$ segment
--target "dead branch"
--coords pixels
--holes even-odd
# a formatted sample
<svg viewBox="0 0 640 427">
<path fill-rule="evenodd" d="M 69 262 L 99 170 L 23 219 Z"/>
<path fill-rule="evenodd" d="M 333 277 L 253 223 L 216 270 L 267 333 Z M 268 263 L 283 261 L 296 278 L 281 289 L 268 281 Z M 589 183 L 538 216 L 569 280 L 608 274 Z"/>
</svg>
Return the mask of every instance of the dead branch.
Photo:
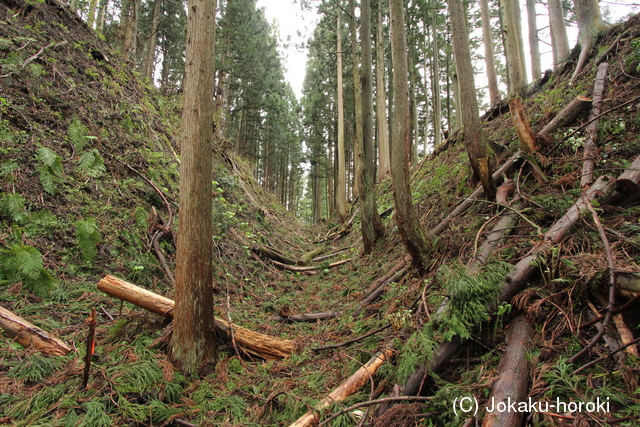
<svg viewBox="0 0 640 427">
<path fill-rule="evenodd" d="M 315 348 L 312 350 L 315 352 L 332 349 L 341 348 L 362 340 L 377 333 L 387 329 L 392 326 L 390 322 L 388 324 L 367 333 L 359 337 L 354 338 L 339 344 Z"/>
<path fill-rule="evenodd" d="M 159 315 L 169 318 L 173 318 L 174 301 L 110 275 L 108 275 L 99 281 L 97 286 L 99 290 L 109 295 L 131 303 Z M 233 324 L 233 333 L 238 347 L 247 353 L 265 359 L 276 359 L 288 357 L 292 353 L 297 350 L 297 346 L 293 341 L 280 339 L 269 335 L 261 334 Z M 215 317 L 214 322 L 218 335 L 230 341 L 231 337 L 230 324 L 225 320 Z"/>
<path fill-rule="evenodd" d="M 5 332 L 6 336 L 14 340 L 26 348 L 31 346 L 49 355 L 65 355 L 71 351 L 71 347 L 58 338 L 52 336 L 45 331 L 1 306 L 0 307 L 0 326 Z"/>
<path fill-rule="evenodd" d="M 319 424 L 318 427 L 322 427 L 342 415 L 359 408 L 371 406 L 383 403 L 394 402 L 421 402 L 431 400 L 434 398 L 431 396 L 398 396 L 396 397 L 390 397 L 362 402 L 352 405 L 332 415 Z"/>
<path fill-rule="evenodd" d="M 359 388 L 366 384 L 379 368 L 392 357 L 394 352 L 390 347 L 386 346 L 385 348 L 374 355 L 365 365 L 360 368 L 346 380 L 332 391 L 319 403 L 310 411 L 305 414 L 288 427 L 304 427 L 317 425 L 319 418 L 319 413 L 334 403 L 343 401 L 349 396 L 356 392 Z"/>
<path fill-rule="evenodd" d="M 290 257 L 275 249 L 265 245 L 258 245 L 260 244 L 252 246 L 251 250 L 255 253 L 268 258 L 273 261 L 284 264 L 291 265 L 296 265 L 297 261 Z"/>
<path fill-rule="evenodd" d="M 596 132 L 597 132 L 598 120 L 592 120 L 587 127 L 588 136 L 584 143 L 584 160 L 581 178 L 581 187 L 583 188 L 589 185 L 593 182 L 593 173 L 595 166 L 595 160 L 599 153 L 598 149 L 594 142 Z M 600 115 L 604 94 L 606 76 L 609 66 L 608 62 L 604 62 L 599 65 L 594 85 L 593 96 L 593 104 L 589 119 L 593 118 Z"/>
<path fill-rule="evenodd" d="M 85 364 L 83 372 L 83 379 L 81 389 L 86 389 L 88 382 L 90 371 L 92 357 L 94 353 L 95 340 L 96 316 L 96 311 L 95 307 L 93 307 L 90 315 L 86 322 L 88 326 L 88 331 L 86 343 L 85 356 Z"/>
<path fill-rule="evenodd" d="M 43 47 L 35 54 L 24 60 L 20 67 L 20 71 L 24 69 L 27 65 L 37 59 L 49 48 L 53 48 L 67 44 L 69 42 L 66 40 L 57 43 L 53 42 Z M 10 76 L 17 71 L 12 71 L 4 75 L 0 75 L 0 78 L 5 78 Z"/>
<path fill-rule="evenodd" d="M 323 253 L 326 249 L 324 247 L 320 247 L 308 252 L 301 256 L 297 263 L 297 265 L 302 266 L 306 266 L 310 263 L 312 259 Z"/>
<path fill-rule="evenodd" d="M 283 269 L 292 271 L 297 272 L 310 272 L 322 269 L 326 266 L 316 266 L 300 267 L 279 262 L 272 259 L 271 261 L 274 265 Z M 351 258 L 346 259 L 329 264 L 326 267 L 327 268 L 333 268 L 347 263 L 353 260 Z"/>
<path fill-rule="evenodd" d="M 529 372 L 530 364 L 527 358 L 527 353 L 531 347 L 531 343 L 534 330 L 532 324 L 523 316 L 519 316 L 512 321 L 506 339 L 507 347 L 501 358 L 498 368 L 499 376 L 498 380 L 494 383 L 490 401 L 497 403 L 509 400 L 517 402 L 525 401 L 528 394 Z M 482 422 L 482 427 L 516 426 L 521 424 L 523 413 L 516 411 L 506 411 L 500 412 L 495 410 L 486 414 Z"/>
<path fill-rule="evenodd" d="M 522 148 L 525 152 L 530 154 L 535 152 L 538 150 L 538 146 L 535 135 L 532 130 L 523 108 L 522 98 L 518 97 L 514 97 L 509 100 L 509 109 L 514 127 Z"/>
<path fill-rule="evenodd" d="M 598 230 L 601 239 L 604 246 L 608 264 L 609 266 L 609 277 L 610 281 L 609 292 L 609 298 L 607 312 L 603 321 L 600 329 L 594 338 L 590 341 L 588 345 L 575 355 L 568 359 L 568 363 L 572 363 L 591 349 L 599 340 L 604 334 L 611 321 L 612 316 L 615 303 L 615 294 L 616 272 L 610 245 L 607 237 L 598 215 L 589 200 L 585 200 L 585 205 L 590 212 Z"/>
<path fill-rule="evenodd" d="M 340 311 L 330 311 L 332 312 L 310 313 L 293 315 L 281 316 L 275 316 L 269 319 L 272 321 L 281 322 L 313 322 L 321 320 L 326 320 L 335 318 L 341 315 L 343 313 Z"/>
<path fill-rule="evenodd" d="M 615 50 L 622 39 L 630 35 L 630 30 L 627 30 L 619 35 L 614 41 L 597 59 L 595 63 L 598 66 L 605 61 L 606 61 L 608 55 Z"/>
<path fill-rule="evenodd" d="M 311 261 L 316 263 L 340 254 L 346 252 L 350 250 L 350 248 L 344 248 L 337 251 L 321 256 L 314 258 Z"/>
</svg>

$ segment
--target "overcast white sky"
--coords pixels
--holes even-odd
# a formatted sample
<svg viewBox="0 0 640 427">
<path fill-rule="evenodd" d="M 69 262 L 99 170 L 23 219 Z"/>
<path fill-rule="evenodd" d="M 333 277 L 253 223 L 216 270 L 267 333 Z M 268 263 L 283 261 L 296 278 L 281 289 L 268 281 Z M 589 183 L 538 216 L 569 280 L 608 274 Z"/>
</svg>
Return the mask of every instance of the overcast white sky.
<svg viewBox="0 0 640 427">
<path fill-rule="evenodd" d="M 299 100 L 301 94 L 306 65 L 306 49 L 300 49 L 312 34 L 317 21 L 316 10 L 302 12 L 299 2 L 292 0 L 257 0 L 257 7 L 264 7 L 266 16 L 270 23 L 277 22 L 282 43 L 286 45 L 285 60 L 286 76 Z M 321 2 L 317 0 L 311 0 L 311 4 L 315 6 Z"/>
<path fill-rule="evenodd" d="M 300 48 L 311 35 L 318 19 L 315 8 L 322 1 L 318 0 L 309 0 L 315 10 L 303 12 L 299 3 L 295 0 L 257 0 L 258 7 L 264 7 L 267 18 L 271 23 L 277 22 L 282 42 L 286 47 L 285 58 L 286 77 L 296 94 L 300 99 L 305 72 L 306 60 L 306 50 Z M 604 16 L 614 22 L 634 11 L 639 12 L 638 4 L 640 0 L 600 0 Z M 550 47 L 541 42 L 540 49 L 543 54 L 543 69 L 551 68 Z M 543 5 L 538 5 L 537 9 L 538 15 L 538 27 L 542 28 L 548 26 L 548 19 Z M 523 40 L 528 51 L 528 35 L 526 27 L 526 9 L 524 5 L 524 0 L 520 0 L 522 4 L 521 10 L 523 21 Z M 575 43 L 577 36 L 577 31 L 570 29 L 569 34 L 571 47 Z M 540 33 L 541 40 L 548 36 L 548 30 L 542 29 Z M 482 60 L 478 67 L 482 69 L 484 65 Z"/>
</svg>

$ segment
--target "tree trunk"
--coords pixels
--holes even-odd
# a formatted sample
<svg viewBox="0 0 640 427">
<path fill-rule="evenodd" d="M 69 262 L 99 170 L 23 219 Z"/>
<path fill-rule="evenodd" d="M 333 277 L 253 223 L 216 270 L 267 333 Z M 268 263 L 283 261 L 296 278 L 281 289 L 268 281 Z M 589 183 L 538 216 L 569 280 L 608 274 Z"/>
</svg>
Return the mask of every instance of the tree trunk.
<svg viewBox="0 0 640 427">
<path fill-rule="evenodd" d="M 127 10 L 123 8 L 122 12 L 123 18 L 121 26 L 121 31 L 123 32 L 122 53 L 123 59 L 126 61 L 134 61 L 136 56 L 138 11 L 139 11 L 140 0 L 130 0 L 126 2 L 128 6 Z"/>
<path fill-rule="evenodd" d="M 362 62 L 363 66 L 361 75 L 362 91 L 363 135 L 363 150 L 364 156 L 362 181 L 359 185 L 360 189 L 360 198 L 362 206 L 362 214 L 361 225 L 363 236 L 364 251 L 368 254 L 372 251 L 376 242 L 384 233 L 383 225 L 377 210 L 376 198 L 374 188 L 375 178 L 375 155 L 373 141 L 373 129 L 372 80 L 372 74 L 371 65 L 372 61 L 371 44 L 371 12 L 369 0 L 361 0 L 361 16 L 360 39 L 362 43 Z"/>
<path fill-rule="evenodd" d="M 483 39 L 485 58 L 485 62 L 488 85 L 489 92 L 490 106 L 492 108 L 496 107 L 500 102 L 501 98 L 498 86 L 497 74 L 495 64 L 492 30 L 489 9 L 488 0 L 480 0 L 481 17 L 482 21 Z"/>
<path fill-rule="evenodd" d="M 87 24 L 89 28 L 93 28 L 94 27 L 96 11 L 97 7 L 98 0 L 90 0 L 89 5 L 89 7 L 87 19 Z"/>
<path fill-rule="evenodd" d="M 161 316 L 174 320 L 174 336 L 177 318 L 176 303 L 172 300 L 110 275 L 107 275 L 97 283 L 98 290 Z M 243 350 L 253 355 L 266 359 L 275 359 L 287 357 L 296 350 L 296 346 L 291 340 L 282 340 L 271 336 L 258 333 L 232 324 L 236 343 Z M 213 331 L 214 325 L 218 332 L 229 339 L 230 324 L 225 320 L 212 316 L 207 323 L 201 326 L 208 331 Z M 210 339 L 214 339 L 213 333 Z"/>
<path fill-rule="evenodd" d="M 462 124 L 464 128 L 464 142 L 475 175 L 482 183 L 486 195 L 489 200 L 495 200 L 496 187 L 492 177 L 492 166 L 488 154 L 487 142 L 481 125 L 474 81 L 474 73 L 470 50 L 466 16 L 461 0 L 448 0 L 449 9 L 456 63 L 456 67 L 459 78 L 462 111 L 460 113 Z"/>
<path fill-rule="evenodd" d="M 148 45 L 148 49 L 146 61 L 145 74 L 146 78 L 147 78 L 153 82 L 155 69 L 155 61 L 156 57 L 155 52 L 157 43 L 159 22 L 161 13 L 162 13 L 161 6 L 161 0 L 154 0 L 154 7 L 153 16 Z"/>
<path fill-rule="evenodd" d="M 542 78 L 541 62 L 539 46 L 538 29 L 536 19 L 536 0 L 527 0 L 526 2 L 528 22 L 528 28 L 530 52 L 532 77 L 534 81 Z"/>
<path fill-rule="evenodd" d="M 189 0 L 187 30 L 187 42 L 182 123 L 183 135 L 180 186 L 178 243 L 177 247 L 174 330 L 170 346 L 170 359 L 183 373 L 192 375 L 205 372 L 216 361 L 217 351 L 214 334 L 210 326 L 213 320 L 212 234 L 212 140 L 213 118 L 215 22 L 216 0 Z"/>
<path fill-rule="evenodd" d="M 337 24 L 337 111 L 338 115 L 337 156 L 337 166 L 338 172 L 337 177 L 336 200 L 336 208 L 339 219 L 343 223 L 346 221 L 348 213 L 346 203 L 346 161 L 345 157 L 346 153 L 345 147 L 344 124 L 343 76 L 342 69 L 342 33 L 340 13 L 338 13 Z"/>
<path fill-rule="evenodd" d="M 411 191 L 409 186 L 408 151 L 410 139 L 408 85 L 407 50 L 405 35 L 404 6 L 402 0 L 390 0 L 391 33 L 394 91 L 393 127 L 392 128 L 394 148 L 391 155 L 391 171 L 393 183 L 397 226 L 402 239 L 416 266 L 421 269 L 425 269 L 429 261 L 429 251 L 430 241 L 423 231 L 411 199 Z"/>
<path fill-rule="evenodd" d="M 531 323 L 523 316 L 519 316 L 511 322 L 510 327 L 505 340 L 507 347 L 500 361 L 498 368 L 499 377 L 494 385 L 488 405 L 488 411 L 483 420 L 482 427 L 505 427 L 521 425 L 523 413 L 519 411 L 501 411 L 497 410 L 499 404 L 507 405 L 511 402 L 525 402 L 528 395 L 529 374 L 530 366 L 528 353 L 531 349 L 534 329 Z"/>
<path fill-rule="evenodd" d="M 4 331 L 7 337 L 17 342 L 26 348 L 32 346 L 36 349 L 50 355 L 65 355 L 71 351 L 71 348 L 61 340 L 50 335 L 40 328 L 8 310 L 0 306 L 0 326 Z"/>
<path fill-rule="evenodd" d="M 385 88 L 385 76 L 383 34 L 382 8 L 379 5 L 378 12 L 376 47 L 376 95 L 378 142 L 378 149 L 379 153 L 378 168 L 378 180 L 382 181 L 390 176 L 390 154 L 389 133 L 387 119 L 387 108 Z"/>
<path fill-rule="evenodd" d="M 562 4 L 560 0 L 548 0 L 548 6 L 549 20 L 552 43 L 554 70 L 558 69 L 560 63 L 565 60 L 569 53 L 569 45 Z"/>
<path fill-rule="evenodd" d="M 622 193 L 627 195 L 632 194 L 640 189 L 640 156 L 638 156 L 633 162 L 629 168 L 619 177 L 618 182 L 618 191 Z"/>
<path fill-rule="evenodd" d="M 442 118 L 440 88 L 440 73 L 439 48 L 437 38 L 437 10 L 434 10 L 432 20 L 433 53 L 433 71 L 432 86 L 433 108 L 434 134 L 434 148 L 439 146 L 442 142 Z"/>
<path fill-rule="evenodd" d="M 518 0 L 500 0 L 500 6 L 504 39 L 509 92 L 509 97 L 519 96 L 524 97 L 527 83 L 524 49 L 521 26 L 521 18 Z"/>
<path fill-rule="evenodd" d="M 364 155 L 362 146 L 363 136 L 362 111 L 362 91 L 359 68 L 360 66 L 360 55 L 357 40 L 357 30 L 355 10 L 355 0 L 350 0 L 350 11 L 351 15 L 349 23 L 350 27 L 352 51 L 352 68 L 354 92 L 355 130 L 356 133 L 353 146 L 354 167 L 353 186 L 353 193 L 359 196 L 360 192 L 359 186 L 362 181 L 362 171 L 364 159 Z"/>
<path fill-rule="evenodd" d="M 581 50 L 577 65 L 572 77 L 572 81 L 582 71 L 588 60 L 589 52 L 594 45 L 595 41 L 599 34 L 608 27 L 602 18 L 599 4 L 599 0 L 574 0 L 574 11 L 579 31 L 578 38 L 578 42 Z"/>
</svg>

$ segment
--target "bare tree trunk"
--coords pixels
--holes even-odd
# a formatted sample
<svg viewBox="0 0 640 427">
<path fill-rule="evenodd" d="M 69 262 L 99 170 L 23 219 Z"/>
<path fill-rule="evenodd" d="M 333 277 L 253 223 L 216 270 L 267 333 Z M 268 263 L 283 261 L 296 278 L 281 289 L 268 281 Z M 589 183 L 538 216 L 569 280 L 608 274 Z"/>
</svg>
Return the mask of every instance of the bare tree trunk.
<svg viewBox="0 0 640 427">
<path fill-rule="evenodd" d="M 433 70 L 432 87 L 434 132 L 434 147 L 438 147 L 442 142 L 442 119 L 440 85 L 440 72 L 439 49 L 437 38 L 437 10 L 434 10 L 432 20 L 433 53 Z"/>
<path fill-rule="evenodd" d="M 363 166 L 364 156 L 362 144 L 363 138 L 362 109 L 362 91 L 359 68 L 360 66 L 360 55 L 357 40 L 357 31 L 355 11 L 355 0 L 350 0 L 350 11 L 351 15 L 349 24 L 351 36 L 352 53 L 354 97 L 355 123 L 355 131 L 356 133 L 353 146 L 354 167 L 353 178 L 353 194 L 360 194 L 360 190 L 359 186 L 362 181 Z"/>
<path fill-rule="evenodd" d="M 154 7 L 152 23 L 150 31 L 150 35 L 148 44 L 148 48 L 145 71 L 145 75 L 149 80 L 153 81 L 155 69 L 155 61 L 156 57 L 155 53 L 156 49 L 158 35 L 158 31 L 160 16 L 162 12 L 161 7 L 161 0 L 154 0 Z"/>
<path fill-rule="evenodd" d="M 187 31 L 189 35 L 187 39 L 182 126 L 183 134 L 180 186 L 178 245 L 177 249 L 174 330 L 170 347 L 170 358 L 183 373 L 192 375 L 206 372 L 216 360 L 217 352 L 214 332 L 209 328 L 213 321 L 212 235 L 212 139 L 213 117 L 215 22 L 216 0 L 189 0 Z"/>
<path fill-rule="evenodd" d="M 579 30 L 578 41 L 581 51 L 576 68 L 572 77 L 572 81 L 580 73 L 588 61 L 589 53 L 594 44 L 596 39 L 601 32 L 607 28 L 607 24 L 603 21 L 599 5 L 599 0 L 574 0 L 574 10 Z"/>
<path fill-rule="evenodd" d="M 495 200 L 496 188 L 492 176 L 492 166 L 488 154 L 487 144 L 480 120 L 474 80 L 474 74 L 470 50 L 466 16 L 461 0 L 448 0 L 449 9 L 456 63 L 459 80 L 461 99 L 461 109 L 460 115 L 464 131 L 464 141 L 474 173 L 482 183 L 486 195 L 489 200 Z"/>
<path fill-rule="evenodd" d="M 523 97 L 527 82 L 526 73 L 526 67 L 524 51 L 524 46 L 522 38 L 521 21 L 519 5 L 518 0 L 500 0 L 500 5 L 502 20 L 507 68 L 509 95 L 510 97 L 519 96 Z"/>
<path fill-rule="evenodd" d="M 481 17 L 482 21 L 483 39 L 485 58 L 485 62 L 489 93 L 490 105 L 492 109 L 500 103 L 501 98 L 498 86 L 497 74 L 495 64 L 492 31 L 489 8 L 488 4 L 488 0 L 480 0 Z"/>
<path fill-rule="evenodd" d="M 390 0 L 391 33 L 394 91 L 393 128 L 393 137 L 394 149 L 391 156 L 391 171 L 393 180 L 394 196 L 396 211 L 395 217 L 401 237 L 416 266 L 422 269 L 427 267 L 429 259 L 429 249 L 430 243 L 422 228 L 412 202 L 409 184 L 408 157 L 408 150 L 410 142 L 407 56 L 407 48 L 405 34 L 404 5 L 402 0 Z"/>
<path fill-rule="evenodd" d="M 528 22 L 528 27 L 530 51 L 531 64 L 532 78 L 534 81 L 542 78 L 541 63 L 539 45 L 538 31 L 536 19 L 536 0 L 527 0 L 526 2 Z"/>
<path fill-rule="evenodd" d="M 348 213 L 346 203 L 346 168 L 344 130 L 344 104 L 343 95 L 342 50 L 342 33 L 340 13 L 338 13 L 337 24 L 337 111 L 338 115 L 337 156 L 337 166 L 338 172 L 337 177 L 336 200 L 336 208 L 338 216 L 341 222 L 346 221 Z"/>
<path fill-rule="evenodd" d="M 375 155 L 373 143 L 373 127 L 372 76 L 371 65 L 372 61 L 371 44 L 371 12 L 369 0 L 361 0 L 361 18 L 360 37 L 362 44 L 362 62 L 363 66 L 361 78 L 362 86 L 363 134 L 363 150 L 364 156 L 362 180 L 360 184 L 360 197 L 362 205 L 362 226 L 363 240 L 365 253 L 371 253 L 376 242 L 384 233 L 383 225 L 377 210 L 377 206 L 374 188 L 375 178 Z"/>
<path fill-rule="evenodd" d="M 90 0 L 88 13 L 87 20 L 87 24 L 90 28 L 94 27 L 97 4 L 98 0 Z"/>
<path fill-rule="evenodd" d="M 378 180 L 381 181 L 390 176 L 390 154 L 389 133 L 387 120 L 386 101 L 384 69 L 383 25 L 382 16 L 382 8 L 378 7 L 377 35 L 376 40 L 376 83 L 377 87 L 376 91 L 377 101 L 376 100 L 377 114 L 378 144 L 379 157 L 378 164 Z"/>
<path fill-rule="evenodd" d="M 560 63 L 565 60 L 569 53 L 569 45 L 562 4 L 560 0 L 548 0 L 548 8 L 550 28 L 552 43 L 554 70 L 557 70 Z"/>
</svg>

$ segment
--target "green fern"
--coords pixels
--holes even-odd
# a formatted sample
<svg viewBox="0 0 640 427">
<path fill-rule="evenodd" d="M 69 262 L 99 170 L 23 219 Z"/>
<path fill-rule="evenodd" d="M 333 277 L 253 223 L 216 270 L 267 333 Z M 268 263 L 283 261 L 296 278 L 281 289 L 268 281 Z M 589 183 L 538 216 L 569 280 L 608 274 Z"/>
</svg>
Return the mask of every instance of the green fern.
<svg viewBox="0 0 640 427">
<path fill-rule="evenodd" d="M 13 221 L 19 225 L 24 225 L 29 221 L 29 216 L 25 204 L 25 199 L 19 194 L 6 194 L 0 198 L 0 214 L 6 215 Z"/>
<path fill-rule="evenodd" d="M 82 258 L 88 263 L 92 263 L 97 253 L 97 245 L 101 239 L 100 233 L 98 231 L 98 227 L 95 221 L 95 218 L 90 217 L 78 220 L 75 224 L 76 230 L 75 234 Z"/>
<path fill-rule="evenodd" d="M 79 161 L 78 169 L 85 175 L 92 178 L 97 178 L 107 171 L 104 165 L 104 161 L 97 149 L 91 149 L 84 152 L 83 153 L 80 158 Z"/>
<path fill-rule="evenodd" d="M 490 315 L 487 306 L 495 300 L 500 284 L 511 268 L 508 263 L 496 263 L 487 266 L 483 271 L 475 275 L 469 274 L 464 266 L 458 264 L 450 265 L 445 265 L 438 270 L 439 282 L 444 283 L 450 300 L 445 313 L 441 318 L 441 329 L 444 340 L 449 340 L 458 335 L 464 338 L 470 338 L 472 329 L 488 319 Z"/>
<path fill-rule="evenodd" d="M 15 245 L 8 250 L 0 250 L 0 283 L 6 283 L 10 284 L 22 281 L 25 288 L 31 290 L 35 295 L 42 296 L 48 295 L 53 288 L 53 279 L 44 267 L 41 253 L 35 247 L 27 245 Z"/>
<path fill-rule="evenodd" d="M 37 151 L 36 159 L 38 163 L 36 170 L 38 173 L 41 184 L 46 193 L 55 194 L 56 192 L 56 185 L 59 181 L 58 177 L 62 175 L 63 172 L 62 161 L 61 157 L 52 150 L 46 147 L 40 147 Z"/>
<path fill-rule="evenodd" d="M 70 143 L 72 144 L 76 151 L 80 151 L 84 149 L 88 139 L 87 132 L 88 134 L 88 129 L 84 126 L 80 120 L 76 118 L 69 125 L 67 136 Z"/>
</svg>

